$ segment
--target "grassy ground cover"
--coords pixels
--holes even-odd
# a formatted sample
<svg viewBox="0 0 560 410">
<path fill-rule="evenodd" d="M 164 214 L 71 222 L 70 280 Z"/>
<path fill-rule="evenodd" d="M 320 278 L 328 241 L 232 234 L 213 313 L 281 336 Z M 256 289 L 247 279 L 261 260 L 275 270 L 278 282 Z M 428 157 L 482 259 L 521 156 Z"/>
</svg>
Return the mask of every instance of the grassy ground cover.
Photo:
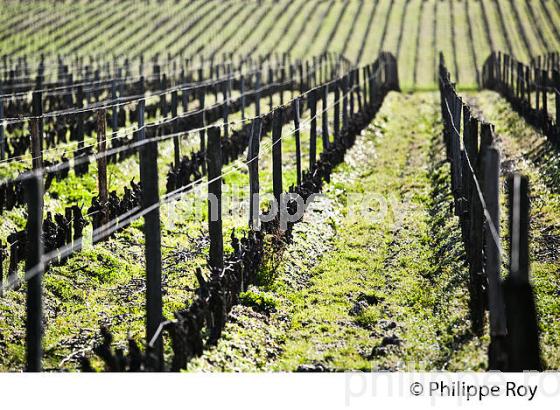
<svg viewBox="0 0 560 410">
<path fill-rule="evenodd" d="M 274 283 L 253 289 L 245 304 L 234 311 L 232 320 L 218 346 L 193 363 L 189 370 L 293 370 L 450 369 L 482 369 L 485 364 L 484 342 L 470 335 L 466 295 L 466 271 L 461 259 L 461 248 L 456 221 L 450 214 L 449 172 L 443 156 L 436 94 L 419 93 L 414 95 L 390 94 L 376 119 L 347 154 L 345 163 L 337 168 L 325 190 L 325 196 L 319 200 L 296 229 L 295 242 L 287 247 L 285 257 L 280 260 Z M 358 193 L 387 199 L 388 213 L 379 213 L 380 208 L 371 201 L 365 214 L 359 214 L 352 200 Z"/>
</svg>

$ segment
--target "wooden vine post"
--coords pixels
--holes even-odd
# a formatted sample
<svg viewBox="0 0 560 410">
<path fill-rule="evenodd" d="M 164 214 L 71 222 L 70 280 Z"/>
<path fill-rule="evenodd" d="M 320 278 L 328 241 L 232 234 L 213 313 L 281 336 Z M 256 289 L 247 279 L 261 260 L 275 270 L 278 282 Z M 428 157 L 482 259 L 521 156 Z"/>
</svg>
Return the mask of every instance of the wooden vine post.
<svg viewBox="0 0 560 410">
<path fill-rule="evenodd" d="M 529 193 L 528 181 L 526 177 L 514 174 L 508 181 L 510 260 L 510 273 L 504 284 L 504 289 L 508 336 L 508 371 L 542 370 L 542 365 L 540 357 L 539 334 L 533 290 L 529 280 Z"/>
<path fill-rule="evenodd" d="M 98 172 L 99 203 L 101 207 L 101 227 L 108 223 L 108 194 L 107 171 L 106 142 L 106 109 L 101 109 L 97 111 L 97 134 L 98 156 L 97 162 Z M 104 238 L 103 233 L 99 237 Z"/>
<path fill-rule="evenodd" d="M 34 170 L 42 169 L 43 163 L 42 122 L 41 118 L 43 113 L 42 106 L 42 94 L 39 90 L 33 93 L 32 102 L 33 117 L 31 121 L 31 144 L 32 166 Z"/>
<path fill-rule="evenodd" d="M 162 370 L 163 362 L 163 345 L 161 337 L 153 340 L 163 319 L 162 308 L 161 271 L 161 236 L 158 171 L 157 163 L 158 151 L 154 128 L 149 128 L 150 132 L 147 136 L 144 121 L 145 101 L 141 100 L 138 106 L 138 117 L 139 141 L 144 143 L 140 149 L 140 176 L 142 188 L 142 206 L 144 210 L 150 209 L 144 216 L 145 255 L 146 263 L 146 335 L 147 344 L 152 344 L 156 360 L 154 367 L 158 370 Z"/>
<path fill-rule="evenodd" d="M 460 198 L 462 195 L 462 176 L 461 161 L 460 132 L 462 116 L 462 100 L 453 92 L 453 98 L 451 102 L 452 118 L 453 125 L 451 132 L 451 140 L 452 170 L 452 189 L 455 198 Z M 460 203 L 457 199 L 455 202 L 455 215 L 461 215 Z"/>
<path fill-rule="evenodd" d="M 292 106 L 294 114 L 293 115 L 295 143 L 296 145 L 296 176 L 297 186 L 301 185 L 302 179 L 302 174 L 301 151 L 300 128 L 300 97 L 293 100 Z"/>
<path fill-rule="evenodd" d="M 252 125 L 247 158 L 250 182 L 249 183 L 250 192 L 249 203 L 249 227 L 254 230 L 258 230 L 260 227 L 259 221 L 260 223 L 259 212 L 260 214 L 259 181 L 258 162 L 259 156 L 260 142 L 261 126 L 262 128 L 261 118 L 257 117 L 253 121 Z"/>
<path fill-rule="evenodd" d="M 117 101 L 118 103 L 117 86 L 116 81 L 114 78 L 111 83 L 111 95 L 112 101 L 114 105 L 112 109 L 111 127 L 112 129 L 113 139 L 116 135 L 118 130 L 118 108 Z"/>
<path fill-rule="evenodd" d="M 355 69 L 354 74 L 355 72 L 355 83 L 357 99 L 358 107 L 358 111 L 362 111 L 362 106 L 363 108 L 362 101 L 362 96 L 361 94 L 362 92 L 360 80 L 360 71 L 359 69 Z"/>
<path fill-rule="evenodd" d="M 489 348 L 489 369 L 506 370 L 507 357 L 504 343 L 507 332 L 504 301 L 503 300 L 501 275 L 500 270 L 502 261 L 500 251 L 501 247 L 500 240 L 500 209 L 499 194 L 500 156 L 497 148 L 491 147 L 486 150 L 483 160 L 485 164 L 484 183 L 484 196 L 488 213 L 490 218 L 486 221 L 485 236 L 485 255 L 486 259 L 485 270 L 488 281 L 488 300 L 491 342 Z"/>
<path fill-rule="evenodd" d="M 256 74 L 255 93 L 255 114 L 257 117 L 260 116 L 260 97 L 261 93 L 260 89 L 261 85 L 261 73 L 259 70 Z"/>
<path fill-rule="evenodd" d="M 342 125 L 343 129 L 346 129 L 348 125 L 348 97 L 347 93 L 349 88 L 348 85 L 348 74 L 347 74 L 343 77 L 342 82 L 342 120 L 343 118 Z"/>
<path fill-rule="evenodd" d="M 208 211 L 210 244 L 209 259 L 210 268 L 215 272 L 222 270 L 224 266 L 223 259 L 223 244 L 222 221 L 222 180 L 221 176 L 222 162 L 222 153 L 220 137 L 220 129 L 217 127 L 213 127 L 208 130 L 208 145 L 206 158 L 208 174 Z"/>
<path fill-rule="evenodd" d="M 82 112 L 78 111 L 76 115 L 77 119 L 77 123 L 76 130 L 78 142 L 78 152 L 81 152 L 84 146 L 84 116 Z M 77 107 L 79 110 L 84 108 L 84 102 L 83 104 L 84 95 L 83 88 L 80 84 L 77 89 Z"/>
<path fill-rule="evenodd" d="M 548 116 L 548 96 L 547 91 L 548 83 L 547 78 L 548 80 L 548 74 L 544 69 L 541 73 L 541 77 L 542 81 L 541 80 L 542 96 L 542 128 L 547 132 Z"/>
<path fill-rule="evenodd" d="M 329 92 L 328 85 L 324 85 L 322 88 L 322 136 L 323 152 L 328 150 L 330 144 L 329 135 L 328 112 L 328 94 Z"/>
<path fill-rule="evenodd" d="M 273 71 L 271 67 L 269 67 L 268 78 L 268 83 L 267 92 L 269 95 L 269 111 L 273 111 L 274 105 L 273 98 L 274 92 L 274 86 L 273 84 L 274 80 L 274 76 Z"/>
<path fill-rule="evenodd" d="M 44 271 L 43 260 L 42 229 L 43 205 L 43 190 L 42 173 L 40 168 L 25 180 L 25 193 L 28 211 L 26 233 L 26 264 L 25 269 L 27 277 L 26 308 L 26 372 L 38 372 L 42 370 L 41 358 L 42 354 L 42 276 Z"/>
<path fill-rule="evenodd" d="M 280 101 L 280 105 L 284 105 L 284 84 L 286 80 L 286 73 L 285 66 L 284 64 L 281 68 L 280 73 L 280 84 L 278 88 L 279 88 Z"/>
<path fill-rule="evenodd" d="M 555 103 L 555 124 L 557 129 L 560 128 L 560 72 L 556 69 L 554 69 L 553 74 L 553 85 L 555 89 L 554 91 Z M 1 119 L 1 114 L 0 117 Z"/>
<path fill-rule="evenodd" d="M 205 109 L 205 96 L 206 90 L 204 86 L 199 89 L 199 100 L 200 104 L 199 111 L 200 111 L 199 115 L 200 119 L 199 121 L 199 125 L 201 129 L 199 133 L 200 139 L 200 150 L 205 156 L 206 150 L 206 135 L 205 128 L 206 124 Z M 202 164 L 202 169 L 203 173 L 206 173 L 206 163 L 204 160 Z"/>
<path fill-rule="evenodd" d="M 312 169 L 316 161 L 316 152 L 317 130 L 317 102 L 316 89 L 311 89 L 308 94 L 308 104 L 309 106 L 311 119 L 310 124 L 310 134 L 309 157 L 309 169 Z"/>
<path fill-rule="evenodd" d="M 174 90 L 171 95 L 171 115 L 173 119 L 172 122 L 172 133 L 174 134 L 173 138 L 174 154 L 174 166 L 178 169 L 180 162 L 180 139 L 178 133 L 179 128 L 178 123 L 178 91 Z"/>
<path fill-rule="evenodd" d="M 349 93 L 349 112 L 350 118 L 354 115 L 355 111 L 355 89 L 354 84 L 355 82 L 354 71 L 350 71 L 349 76 L 349 88 L 347 92 Z"/>
<path fill-rule="evenodd" d="M 222 110 L 224 134 L 224 138 L 228 139 L 229 135 L 229 96 L 228 89 L 229 81 L 225 81 L 223 85 L 223 96 L 224 100 L 222 104 Z"/>
<path fill-rule="evenodd" d="M 239 85 L 240 93 L 241 113 L 241 118 L 244 123 L 245 120 L 245 103 L 246 105 L 244 91 L 245 93 L 244 77 L 242 74 L 240 77 Z"/>
<path fill-rule="evenodd" d="M 341 105 L 340 98 L 340 86 L 339 81 L 336 81 L 334 85 L 334 117 L 333 121 L 334 133 L 334 137 L 335 141 L 339 141 L 340 131 L 340 103 Z"/>
<path fill-rule="evenodd" d="M 273 121 L 272 140 L 273 179 L 273 191 L 275 199 L 279 208 L 280 204 L 280 201 L 283 189 L 282 184 L 282 131 L 283 117 L 284 113 L 283 108 L 279 108 L 274 113 Z"/>
<path fill-rule="evenodd" d="M 182 91 L 181 100 L 182 98 L 182 103 L 183 113 L 187 113 L 189 109 L 189 87 L 187 86 L 185 86 Z"/>
</svg>

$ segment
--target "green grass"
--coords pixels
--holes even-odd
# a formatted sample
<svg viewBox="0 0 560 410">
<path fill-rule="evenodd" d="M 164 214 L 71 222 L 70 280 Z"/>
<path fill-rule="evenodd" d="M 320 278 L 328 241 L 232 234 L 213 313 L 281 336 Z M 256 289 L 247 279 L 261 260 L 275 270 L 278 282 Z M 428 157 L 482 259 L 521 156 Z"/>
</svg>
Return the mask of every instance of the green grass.
<svg viewBox="0 0 560 410">
<path fill-rule="evenodd" d="M 296 242 L 288 247 L 280 265 L 275 281 L 264 288 L 274 302 L 275 312 L 257 317 L 246 310 L 235 314 L 235 323 L 229 325 L 217 346 L 192 363 L 190 370 L 236 370 L 241 365 L 244 370 L 295 371 L 299 366 L 319 364 L 336 371 L 384 369 L 431 370 L 482 370 L 485 365 L 485 339 L 473 338 L 469 330 L 466 283 L 467 273 L 461 258 L 461 246 L 456 219 L 450 215 L 449 168 L 442 160 L 443 155 L 436 94 L 420 93 L 408 96 L 394 93 L 388 96 L 377 118 L 346 156 L 346 161 L 336 169 L 324 191 L 326 195 L 296 229 Z M 391 205 L 386 214 L 378 216 L 376 206 L 362 214 L 349 199 L 357 193 L 382 195 Z M 254 341 L 270 336 L 265 347 L 269 355 L 264 357 Z M 384 340 L 392 338 L 399 344 L 388 345 Z M 360 310 L 353 309 L 358 302 L 363 304 Z M 264 331 L 257 323 L 267 323 Z"/>
</svg>

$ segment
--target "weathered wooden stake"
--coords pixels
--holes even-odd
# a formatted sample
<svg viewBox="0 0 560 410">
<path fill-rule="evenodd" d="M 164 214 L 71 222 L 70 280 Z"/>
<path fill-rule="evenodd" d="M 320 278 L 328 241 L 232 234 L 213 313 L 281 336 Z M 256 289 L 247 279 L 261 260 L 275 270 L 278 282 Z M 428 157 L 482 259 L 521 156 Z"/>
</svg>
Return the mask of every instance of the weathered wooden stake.
<svg viewBox="0 0 560 410">
<path fill-rule="evenodd" d="M 316 151 L 317 129 L 317 102 L 316 89 L 312 89 L 308 94 L 308 104 L 309 106 L 311 119 L 310 124 L 310 134 L 309 157 L 309 169 L 312 169 L 316 161 Z"/>
<path fill-rule="evenodd" d="M 164 91 L 167 87 L 167 78 L 166 74 L 163 74 L 162 77 L 161 83 L 161 87 L 160 89 L 162 92 L 160 96 L 160 110 L 162 117 L 167 117 L 168 113 L 167 95 Z"/>
<path fill-rule="evenodd" d="M 43 206 L 43 190 L 42 173 L 39 169 L 25 181 L 25 193 L 28 210 L 26 233 L 26 268 L 27 284 L 26 307 L 26 372 L 38 372 L 42 370 L 41 360 L 42 354 L 42 275 L 44 271 L 43 261 L 42 228 Z"/>
<path fill-rule="evenodd" d="M 375 73 L 376 67 L 375 69 L 374 65 L 369 65 L 367 70 L 368 76 L 368 82 L 369 100 L 369 104 L 372 105 L 375 103 L 375 93 L 376 87 L 375 89 L 376 81 Z"/>
<path fill-rule="evenodd" d="M 510 275 L 518 281 L 525 283 L 529 283 L 529 260 L 528 251 L 529 247 L 528 240 L 529 236 L 525 235 L 529 229 L 529 207 L 528 184 L 527 178 L 516 174 L 510 179 L 509 183 L 510 233 L 510 241 L 511 245 L 510 254 Z"/>
<path fill-rule="evenodd" d="M 113 137 L 115 136 L 118 130 L 118 114 L 117 97 L 118 99 L 117 90 L 117 86 L 116 81 L 114 78 L 111 83 L 111 96 L 113 104 L 112 112 L 111 125 Z"/>
<path fill-rule="evenodd" d="M 528 241 L 529 235 L 529 195 L 528 178 L 515 174 L 508 180 L 509 194 L 508 200 L 509 204 L 510 274 L 504 283 L 504 289 L 508 335 L 508 371 L 542 370 L 542 365 L 540 357 L 539 334 L 533 290 L 529 281 L 529 245 Z"/>
<path fill-rule="evenodd" d="M 76 131 L 78 143 L 78 152 L 81 152 L 84 146 L 84 114 L 79 111 L 76 115 L 77 122 Z M 84 93 L 81 84 L 77 89 L 77 108 L 80 109 L 84 107 L 83 101 L 84 99 Z"/>
<path fill-rule="evenodd" d="M 529 67 L 526 67 L 525 74 L 525 83 L 527 87 L 527 105 L 530 109 L 531 107 L 531 96 L 530 77 L 530 71 Z"/>
<path fill-rule="evenodd" d="M 488 300 L 491 342 L 489 349 L 489 368 L 494 369 L 505 370 L 506 362 L 504 339 L 507 334 L 505 311 L 502 290 L 502 284 L 500 272 L 501 265 L 500 242 L 500 212 L 499 193 L 500 155 L 496 148 L 491 147 L 486 150 L 483 160 L 485 164 L 484 181 L 484 196 L 490 219 L 486 221 L 485 236 L 485 253 L 486 261 L 485 270 L 488 280 Z M 490 224 L 494 227 L 492 231 Z"/>
<path fill-rule="evenodd" d="M 470 301 L 471 321 L 473 332 L 478 335 L 482 334 L 484 321 L 483 320 L 484 311 L 483 304 L 483 297 L 481 288 L 483 275 L 483 250 L 482 246 L 483 242 L 483 225 L 484 217 L 482 205 L 477 190 L 473 189 L 471 193 L 471 211 L 469 241 L 471 245 L 471 249 L 469 253 L 471 262 L 469 268 L 469 281 Z M 473 163 L 477 178 L 481 178 L 483 173 L 477 171 L 478 168 L 482 167 L 482 162 L 480 158 L 484 151 L 479 153 L 476 149 L 478 142 L 478 122 L 475 118 L 471 118 L 476 122 L 469 125 L 474 151 L 467 147 L 467 153 L 475 155 L 469 157 Z"/>
<path fill-rule="evenodd" d="M 200 115 L 200 127 L 202 128 L 199 133 L 200 139 L 200 150 L 205 156 L 206 148 L 206 135 L 204 127 L 206 126 L 205 107 L 205 87 L 201 87 L 199 91 L 199 98 L 200 106 L 199 108 L 200 112 L 199 117 Z M 202 164 L 202 170 L 204 174 L 206 171 L 206 163 L 205 160 Z"/>
<path fill-rule="evenodd" d="M 260 219 L 259 215 L 260 211 L 259 186 L 259 177 L 258 164 L 260 143 L 261 126 L 262 128 L 261 118 L 259 116 L 253 120 L 247 158 L 250 182 L 249 216 L 249 227 L 257 231 L 260 227 Z"/>
<path fill-rule="evenodd" d="M 220 70 L 219 72 L 220 66 L 218 65 L 216 65 L 215 70 L 215 76 L 216 78 L 214 84 L 214 88 L 213 86 L 215 100 L 216 104 L 218 102 L 219 90 L 218 83 L 218 79 L 220 75 Z"/>
<path fill-rule="evenodd" d="M 174 90 L 171 95 L 171 115 L 173 119 L 172 122 L 172 133 L 175 134 L 173 138 L 174 154 L 174 163 L 176 168 L 178 168 L 180 163 L 180 138 L 178 134 L 179 127 L 178 122 L 178 91 Z"/>
<path fill-rule="evenodd" d="M 294 113 L 294 126 L 295 130 L 294 135 L 295 135 L 296 151 L 296 175 L 297 185 L 301 185 L 302 173 L 301 152 L 300 129 L 300 98 L 298 97 L 293 101 L 292 105 Z"/>
<path fill-rule="evenodd" d="M 323 152 L 327 150 L 330 144 L 329 134 L 328 117 L 328 95 L 329 91 L 328 89 L 328 85 L 324 85 L 322 88 L 322 136 Z"/>
<path fill-rule="evenodd" d="M 348 74 L 343 77 L 342 82 L 342 94 L 343 92 L 342 101 L 342 114 L 343 120 L 342 124 L 343 128 L 347 128 L 348 124 L 348 97 L 347 93 L 349 88 L 348 85 Z"/>
<path fill-rule="evenodd" d="M 245 107 L 244 82 L 244 76 L 242 75 L 241 74 L 239 86 L 240 88 L 241 112 L 241 116 L 243 123 L 245 120 Z"/>
<path fill-rule="evenodd" d="M 284 105 L 284 86 L 286 75 L 285 67 L 283 66 L 282 65 L 280 72 L 280 86 L 279 84 L 278 89 L 280 96 L 280 105 Z"/>
<path fill-rule="evenodd" d="M 269 93 L 269 111 L 272 111 L 274 107 L 273 98 L 274 92 L 274 88 L 273 84 L 274 80 L 273 71 L 271 67 L 269 67 L 268 84 L 267 92 Z"/>
<path fill-rule="evenodd" d="M 260 97 L 261 93 L 260 89 L 261 83 L 261 73 L 259 70 L 256 74 L 255 95 L 255 113 L 257 117 L 260 116 Z"/>
<path fill-rule="evenodd" d="M 189 87 L 187 86 L 185 86 L 182 91 L 182 103 L 183 113 L 187 113 L 189 109 Z"/>
<path fill-rule="evenodd" d="M 65 237 L 65 240 L 66 244 L 70 245 L 71 244 L 73 239 L 72 234 L 73 219 L 72 214 L 72 208 L 70 207 L 65 207 L 65 213 L 64 215 L 68 225 Z"/>
<path fill-rule="evenodd" d="M 460 135 L 462 112 L 462 102 L 460 98 L 454 94 L 454 96 L 449 104 L 451 104 L 450 108 L 452 112 L 452 121 L 454 125 L 451 130 L 451 141 L 452 170 L 452 189 L 455 198 L 460 198 L 462 195 L 462 177 L 461 158 Z M 455 211 L 456 215 L 460 215 L 461 211 L 459 201 L 455 200 Z"/>
<path fill-rule="evenodd" d="M 311 74 L 310 65 L 308 60 L 305 61 L 306 80 L 306 85 L 308 90 L 312 88 L 312 81 Z"/>
<path fill-rule="evenodd" d="M 208 208 L 210 247 L 209 254 L 209 264 L 212 269 L 223 270 L 223 244 L 222 221 L 222 191 L 221 187 L 222 183 L 221 173 L 222 165 L 222 153 L 220 139 L 220 129 L 217 127 L 213 127 L 208 130 L 208 146 L 206 159 L 208 172 Z"/>
<path fill-rule="evenodd" d="M 140 147 L 140 176 L 142 188 L 142 206 L 144 210 L 153 207 L 144 217 L 145 254 L 146 260 L 146 312 L 146 335 L 147 345 L 151 341 L 163 320 L 162 309 L 161 266 L 161 235 L 159 197 L 159 186 L 157 161 L 158 153 L 157 140 L 155 140 L 155 128 L 149 128 L 150 132 L 148 136 L 144 127 L 144 101 L 140 100 L 138 109 L 139 122 L 139 140 L 152 139 Z M 160 336 L 153 345 L 156 358 L 155 368 L 162 371 L 163 359 L 163 344 Z"/>
<path fill-rule="evenodd" d="M 355 86 L 354 88 L 355 82 L 355 75 L 354 77 L 355 72 L 351 71 L 349 74 L 350 81 L 349 96 L 349 103 L 350 117 L 354 116 L 355 110 Z"/>
<path fill-rule="evenodd" d="M 40 117 L 42 116 L 42 93 L 38 91 L 33 93 L 33 97 L 32 101 L 33 107 L 33 118 L 31 121 L 31 144 L 32 164 L 32 168 L 36 170 L 43 168 L 42 135 L 42 121 Z"/>
<path fill-rule="evenodd" d="M 362 89 L 361 90 L 360 75 L 360 70 L 356 68 L 355 73 L 355 80 L 356 92 L 358 107 L 358 111 L 361 111 L 363 106 L 361 93 Z"/>
<path fill-rule="evenodd" d="M 224 126 L 224 138 L 228 139 L 229 135 L 229 123 L 228 125 L 229 117 L 229 100 L 228 96 L 227 87 L 229 82 L 225 82 L 227 83 L 224 83 L 224 88 L 223 92 L 224 100 L 222 107 L 223 123 L 224 123 L 223 128 Z"/>
<path fill-rule="evenodd" d="M 369 84 L 368 80 L 369 74 L 369 65 L 364 67 L 363 66 L 362 75 L 363 81 L 363 85 L 364 105 L 367 106 L 371 104 L 371 101 L 369 101 L 369 95 L 370 97 L 369 90 Z"/>
<path fill-rule="evenodd" d="M 333 121 L 334 131 L 334 137 L 335 141 L 338 141 L 340 134 L 340 85 L 338 81 L 334 85 L 334 117 Z"/>
<path fill-rule="evenodd" d="M 556 68 L 553 72 L 553 82 L 555 90 L 554 89 L 555 99 L 555 125 L 557 129 L 560 127 L 560 93 L 559 88 L 560 90 L 560 73 Z"/>
<path fill-rule="evenodd" d="M 274 113 L 272 135 L 272 142 L 273 178 L 273 193 L 279 207 L 281 195 L 283 191 L 282 182 L 282 131 L 283 117 L 284 113 L 283 108 L 279 108 Z"/>
<path fill-rule="evenodd" d="M 299 83 L 299 91 L 300 95 L 303 94 L 304 90 L 304 70 L 302 62 L 301 63 L 301 59 L 298 63 Z"/>
<path fill-rule="evenodd" d="M 106 150 L 106 112 L 104 108 L 97 111 L 97 133 L 98 155 L 97 163 L 98 169 L 98 178 L 99 202 L 103 210 L 102 214 L 101 225 L 105 225 L 108 221 L 108 196 L 107 173 L 107 158 L 105 154 Z"/>
<path fill-rule="evenodd" d="M 540 95 L 541 88 L 540 79 L 540 71 L 536 66 L 533 73 L 534 74 L 535 88 L 535 101 L 537 113 L 540 109 L 540 104 L 541 100 Z"/>
</svg>

